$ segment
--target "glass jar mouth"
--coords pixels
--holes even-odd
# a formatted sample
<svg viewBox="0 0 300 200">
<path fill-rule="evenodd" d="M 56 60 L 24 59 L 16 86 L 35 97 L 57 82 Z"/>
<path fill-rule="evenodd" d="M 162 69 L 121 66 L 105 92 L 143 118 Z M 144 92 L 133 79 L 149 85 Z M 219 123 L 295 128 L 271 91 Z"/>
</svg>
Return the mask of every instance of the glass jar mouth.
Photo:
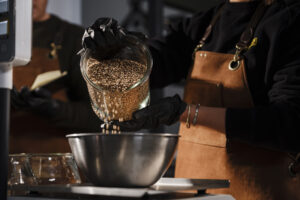
<svg viewBox="0 0 300 200">
<path fill-rule="evenodd" d="M 132 89 L 133 89 L 139 85 L 140 85 L 147 81 L 151 73 L 153 64 L 153 60 L 150 51 L 146 45 L 136 37 L 129 35 L 131 36 L 126 36 L 126 41 L 136 46 L 145 54 L 146 60 L 146 64 L 147 68 L 146 72 L 142 78 L 131 86 L 126 89 L 127 90 L 121 91 L 124 92 L 128 91 Z M 80 66 L 81 72 L 84 78 L 88 84 L 100 91 L 106 91 L 102 87 L 96 84 L 92 81 L 90 79 L 87 74 L 86 64 L 89 57 L 91 53 L 91 50 L 87 49 L 85 49 L 82 53 L 80 62 Z"/>
</svg>

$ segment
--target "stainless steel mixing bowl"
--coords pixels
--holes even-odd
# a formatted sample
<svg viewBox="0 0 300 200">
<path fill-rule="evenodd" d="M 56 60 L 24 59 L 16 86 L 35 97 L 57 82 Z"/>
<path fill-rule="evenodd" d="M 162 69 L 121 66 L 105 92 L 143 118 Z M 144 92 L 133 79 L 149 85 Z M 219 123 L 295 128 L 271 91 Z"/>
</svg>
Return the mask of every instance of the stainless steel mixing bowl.
<svg viewBox="0 0 300 200">
<path fill-rule="evenodd" d="M 66 136 L 68 139 L 73 155 L 78 166 L 86 177 L 95 185 L 101 186 L 118 187 L 147 187 L 153 184 L 162 176 L 169 166 L 174 157 L 178 141 L 179 135 L 175 134 L 161 134 L 139 133 L 105 134 L 93 133 L 86 133 L 82 134 L 71 134 Z"/>
</svg>

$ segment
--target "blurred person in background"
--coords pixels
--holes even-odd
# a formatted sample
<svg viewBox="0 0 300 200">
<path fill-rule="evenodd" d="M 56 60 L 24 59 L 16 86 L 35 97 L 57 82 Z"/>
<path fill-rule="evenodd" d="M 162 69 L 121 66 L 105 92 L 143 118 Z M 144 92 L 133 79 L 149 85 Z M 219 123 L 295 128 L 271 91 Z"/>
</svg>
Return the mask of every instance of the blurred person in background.
<svg viewBox="0 0 300 200">
<path fill-rule="evenodd" d="M 150 78 L 150 84 L 151 88 L 157 88 L 186 79 L 185 91 L 183 100 L 177 95 L 165 98 L 151 104 L 145 108 L 133 113 L 132 120 L 123 122 L 114 121 L 114 125 L 120 125 L 122 131 L 135 131 L 145 128 L 152 129 L 161 124 L 170 125 L 180 120 L 180 138 L 176 163 L 175 177 L 210 179 L 230 179 L 230 189 L 207 190 L 211 193 L 228 193 L 238 200 L 289 199 L 300 199 L 300 161 L 299 157 L 300 147 L 300 31 L 300 4 L 298 0 L 226 0 L 219 5 L 180 22 L 170 27 L 168 34 L 163 38 L 148 40 L 148 45 L 153 57 L 153 68 Z M 83 46 L 102 55 L 108 52 L 117 45 L 122 43 L 122 38 L 126 38 L 126 30 L 119 26 L 116 20 L 108 18 L 100 18 L 90 27 L 86 31 L 83 37 Z"/>
<path fill-rule="evenodd" d="M 81 39 L 84 29 L 76 25 L 67 22 L 54 15 L 50 14 L 46 12 L 47 0 L 33 0 L 33 45 L 31 62 L 28 65 L 14 68 L 13 73 L 13 83 L 14 87 L 11 97 L 11 122 L 10 153 L 22 153 L 20 152 L 33 153 L 69 152 L 70 149 L 65 135 L 75 132 L 90 131 L 97 131 L 99 127 L 98 119 L 92 110 L 90 104 L 86 85 L 81 75 L 80 68 L 80 57 L 76 54 L 81 48 Z M 46 72 L 52 72 L 54 71 L 60 72 L 66 74 L 65 76 L 54 83 L 50 88 L 42 87 L 31 90 L 32 85 L 37 76 Z"/>
</svg>

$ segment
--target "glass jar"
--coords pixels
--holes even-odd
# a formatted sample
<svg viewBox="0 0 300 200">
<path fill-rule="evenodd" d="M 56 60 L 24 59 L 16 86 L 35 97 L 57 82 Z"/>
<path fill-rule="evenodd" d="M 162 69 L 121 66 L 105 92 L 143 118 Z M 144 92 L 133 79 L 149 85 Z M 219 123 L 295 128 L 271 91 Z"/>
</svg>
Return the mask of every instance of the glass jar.
<svg viewBox="0 0 300 200">
<path fill-rule="evenodd" d="M 31 154 L 29 158 L 30 163 L 33 173 L 36 178 L 37 182 L 39 185 L 62 184 L 77 184 L 81 183 L 81 181 L 78 169 L 72 154 L 70 153 L 51 153 L 49 154 Z"/>
<path fill-rule="evenodd" d="M 8 184 L 9 186 L 20 185 L 36 185 L 37 183 L 36 177 L 35 177 L 30 164 L 29 158 L 29 154 L 21 153 L 23 154 L 11 154 L 9 155 L 8 172 Z"/>
<path fill-rule="evenodd" d="M 106 123 L 112 120 L 117 120 L 121 121 L 130 120 L 134 111 L 141 109 L 147 106 L 150 102 L 149 82 L 149 78 L 152 68 L 153 63 L 150 51 L 144 43 L 136 37 L 132 36 L 126 36 L 122 42 L 123 45 L 108 59 L 100 59 L 88 49 L 81 54 L 81 72 L 86 82 L 90 97 L 93 110 L 100 119 Z M 109 63 L 115 67 L 119 66 L 116 60 L 124 63 L 128 61 L 133 63 L 137 70 L 142 65 L 146 67 L 143 75 L 131 85 L 122 90 L 115 89 L 114 90 L 103 87 L 96 83 L 95 79 L 92 80 L 91 75 L 88 75 L 92 65 L 89 63 L 93 59 L 100 63 Z M 107 74 L 113 76 L 118 75 L 118 73 L 113 74 Z M 113 73 L 113 71 L 108 71 L 108 73 Z M 116 87 L 120 87 L 120 85 L 116 85 Z M 108 80 L 108 85 L 110 84 Z"/>
</svg>

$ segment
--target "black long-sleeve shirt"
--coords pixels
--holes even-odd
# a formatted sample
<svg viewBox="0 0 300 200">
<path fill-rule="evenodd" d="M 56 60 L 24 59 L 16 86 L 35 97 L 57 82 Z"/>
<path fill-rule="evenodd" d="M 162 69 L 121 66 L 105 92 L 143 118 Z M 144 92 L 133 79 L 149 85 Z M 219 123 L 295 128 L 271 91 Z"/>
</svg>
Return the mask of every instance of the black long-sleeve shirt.
<svg viewBox="0 0 300 200">
<path fill-rule="evenodd" d="M 257 45 L 252 47 L 244 54 L 247 77 L 249 86 L 255 107 L 250 109 L 227 108 L 226 115 L 226 132 L 227 138 L 239 140 L 256 145 L 294 152 L 300 152 L 300 28 L 300 2 L 296 0 L 289 3 L 283 0 L 278 0 L 266 10 L 253 35 L 257 38 Z M 202 37 L 206 28 L 220 5 L 205 12 L 201 12 L 171 27 L 167 36 L 162 39 L 151 40 L 148 44 L 154 59 L 154 66 L 150 79 L 152 88 L 161 87 L 177 82 L 186 77 L 189 69 L 192 64 L 192 52 Z M 258 0 L 253 2 L 234 3 L 225 2 L 225 6 L 219 19 L 213 28 L 212 33 L 202 50 L 233 54 L 235 50 L 235 45 L 248 24 L 258 4 Z"/>
<path fill-rule="evenodd" d="M 68 102 L 60 102 L 60 108 L 57 114 L 51 119 L 54 125 L 68 129 L 73 132 L 90 131 L 99 131 L 99 127 L 100 121 L 92 110 L 86 85 L 80 71 L 80 56 L 76 53 L 82 48 L 81 44 L 81 40 L 84 30 L 82 27 L 69 23 L 53 15 L 51 15 L 50 19 L 42 22 L 33 22 L 33 47 L 48 48 L 50 49 L 50 44 L 53 42 L 60 41 L 61 48 L 58 52 L 58 58 L 61 71 L 68 71 L 67 78 L 65 82 L 65 86 L 69 100 Z M 57 39 L 58 36 L 61 39 Z"/>
</svg>

